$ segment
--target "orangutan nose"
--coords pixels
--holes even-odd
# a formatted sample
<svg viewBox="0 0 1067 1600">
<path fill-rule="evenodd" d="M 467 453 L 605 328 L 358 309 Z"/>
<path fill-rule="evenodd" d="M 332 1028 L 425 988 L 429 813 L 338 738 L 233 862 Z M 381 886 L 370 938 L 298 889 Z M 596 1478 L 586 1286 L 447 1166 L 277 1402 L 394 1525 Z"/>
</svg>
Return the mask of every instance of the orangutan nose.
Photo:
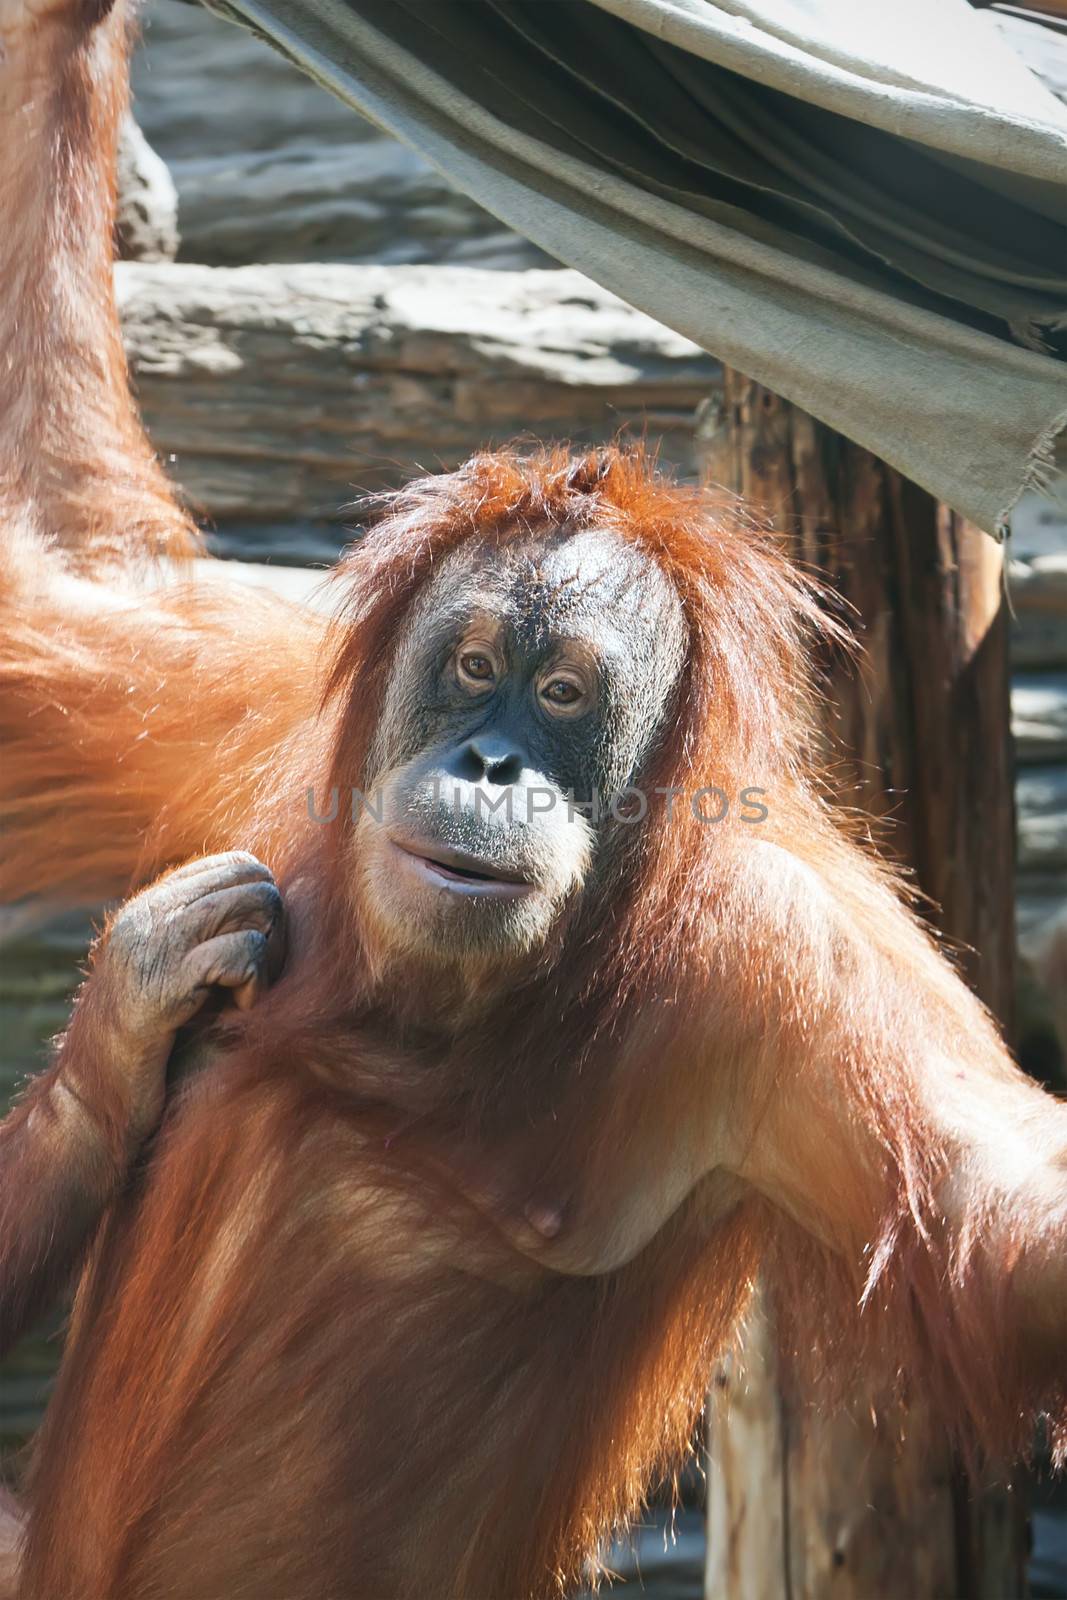
<svg viewBox="0 0 1067 1600">
<path fill-rule="evenodd" d="M 523 752 L 507 739 L 495 734 L 481 734 L 466 741 L 459 751 L 456 764 L 456 775 L 472 782 L 488 781 L 497 787 L 517 783 L 521 776 L 525 762 Z"/>
</svg>

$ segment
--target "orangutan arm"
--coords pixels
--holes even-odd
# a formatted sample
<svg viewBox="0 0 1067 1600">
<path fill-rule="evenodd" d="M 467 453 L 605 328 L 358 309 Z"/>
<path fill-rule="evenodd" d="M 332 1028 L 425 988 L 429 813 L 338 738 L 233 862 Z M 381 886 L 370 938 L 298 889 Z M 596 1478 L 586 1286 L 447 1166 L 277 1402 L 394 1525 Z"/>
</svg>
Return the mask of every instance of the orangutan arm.
<svg viewBox="0 0 1067 1600">
<path fill-rule="evenodd" d="M 189 862 L 124 905 L 94 950 L 91 969 L 51 1068 L 36 1079 L 0 1128 L 0 1354 L 12 1344 L 71 1278 L 103 1212 L 125 1181 L 130 1165 L 159 1120 L 165 1095 L 167 1066 L 177 1030 L 195 1016 L 212 988 L 232 991 L 238 1005 L 248 1006 L 279 969 L 285 953 L 281 900 L 268 869 L 247 853 L 236 852 Z"/>
<path fill-rule="evenodd" d="M 38 1077 L 0 1127 L 0 1353 L 7 1350 L 47 1308 L 72 1277 L 102 1213 L 119 1188 L 138 1148 L 154 1124 L 163 1096 L 164 1062 L 140 1060 L 133 1050 L 125 1050 L 101 1014 L 104 1008 L 88 996 L 76 1009 L 51 1068 Z"/>
<path fill-rule="evenodd" d="M 859 1295 L 868 1295 L 895 1272 L 894 1251 L 926 1257 L 933 1265 L 948 1307 L 964 1313 L 967 1296 L 975 1295 L 1034 1374 L 1057 1365 L 1067 1327 L 1067 1109 L 987 1049 L 985 1019 L 976 1015 L 974 1035 L 961 1034 L 953 1051 L 945 1041 L 922 1037 L 922 1020 L 902 1042 L 911 1050 L 906 1062 L 897 1050 L 859 1065 L 874 1080 L 870 1088 L 845 1081 L 858 1067 L 854 1053 L 813 1055 L 789 1073 L 739 1166 L 741 1175 L 807 1232 L 847 1261 Z"/>
<path fill-rule="evenodd" d="M 0 0 L 0 749 L 0 901 L 28 895 L 89 901 L 120 893 L 172 861 L 244 840 L 247 835 L 246 791 L 267 751 L 313 711 L 324 623 L 307 609 L 219 581 L 163 590 L 161 557 L 180 560 L 197 547 L 189 522 L 154 456 L 131 399 L 112 284 L 116 128 L 127 98 L 128 8 L 95 0 Z"/>
<path fill-rule="evenodd" d="M 774 999 L 769 1024 L 778 1054 L 758 1067 L 764 1078 L 731 1165 L 784 1222 L 768 1241 L 768 1273 L 791 1349 L 823 1345 L 873 1375 L 876 1349 L 891 1379 L 898 1371 L 946 1420 L 998 1453 L 1026 1449 L 1036 1413 L 1048 1406 L 1057 1438 L 1062 1438 L 1063 1344 L 1067 1326 L 1067 1110 L 1017 1070 L 989 1018 L 886 883 L 850 846 L 839 847 L 833 872 L 824 876 L 788 862 L 772 880 L 782 908 L 764 979 Z"/>
<path fill-rule="evenodd" d="M 277 792 L 271 754 L 304 723 L 312 739 L 324 621 L 308 609 L 250 587 L 211 582 L 141 596 L 48 571 L 0 604 L 0 829 L 0 901 L 28 895 L 86 903 L 119 895 L 175 861 L 245 843 L 262 821 L 256 795 Z M 300 826 L 302 793 L 294 801 L 293 826 Z"/>
<path fill-rule="evenodd" d="M 117 131 L 127 102 L 128 10 L 101 0 L 0 0 L 0 122 L 3 151 L 0 181 L 0 542 L 25 542 L 37 555 L 56 554 L 70 570 L 99 573 L 163 555 L 180 558 L 195 551 L 198 541 L 144 435 L 129 389 L 112 282 Z"/>
</svg>

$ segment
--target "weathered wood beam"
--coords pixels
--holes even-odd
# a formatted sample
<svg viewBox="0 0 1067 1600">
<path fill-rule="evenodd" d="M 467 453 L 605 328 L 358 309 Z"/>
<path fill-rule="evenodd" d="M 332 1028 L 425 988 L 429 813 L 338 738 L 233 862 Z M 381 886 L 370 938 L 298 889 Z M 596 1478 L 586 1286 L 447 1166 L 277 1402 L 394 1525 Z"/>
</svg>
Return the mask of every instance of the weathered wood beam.
<svg viewBox="0 0 1067 1600">
<path fill-rule="evenodd" d="M 797 556 L 820 571 L 855 610 L 868 658 L 859 674 L 837 661 L 828 664 L 829 745 L 835 755 L 841 801 L 868 812 L 885 849 L 912 868 L 936 926 L 955 947 L 964 976 L 1010 1028 L 1014 993 L 1014 819 L 1009 721 L 1008 626 L 1000 547 L 873 457 L 738 373 L 725 371 L 722 407 L 705 424 L 705 474 L 763 510 Z M 903 1435 L 891 1409 L 874 1426 L 870 1397 L 859 1397 L 853 1413 L 827 1419 L 784 1394 L 775 1383 L 773 1330 L 757 1327 L 758 1361 L 748 1376 L 728 1368 L 722 1377 L 727 1406 L 712 1413 L 708 1578 L 708 1600 L 869 1600 L 873 1596 L 953 1594 L 963 1600 L 1007 1600 L 1024 1592 L 1021 1516 L 1012 1496 L 973 1485 L 915 1406 Z"/>
</svg>

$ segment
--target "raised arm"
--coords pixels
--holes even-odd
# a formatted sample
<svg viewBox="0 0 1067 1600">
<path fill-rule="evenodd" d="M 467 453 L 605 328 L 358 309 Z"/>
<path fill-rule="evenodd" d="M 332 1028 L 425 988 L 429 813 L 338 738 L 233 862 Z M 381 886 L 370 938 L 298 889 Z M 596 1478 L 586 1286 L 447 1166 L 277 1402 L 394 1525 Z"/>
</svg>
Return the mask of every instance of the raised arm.
<svg viewBox="0 0 1067 1600">
<path fill-rule="evenodd" d="M 156 557 L 183 557 L 196 541 L 144 434 L 130 394 L 111 282 L 116 129 L 127 97 L 128 27 L 124 0 L 0 0 L 0 746 L 0 900 L 31 894 L 85 900 L 119 893 L 172 861 L 247 840 L 248 810 L 267 752 L 314 712 L 323 623 L 307 609 L 216 581 L 150 593 L 166 574 Z"/>
<path fill-rule="evenodd" d="M 197 548 L 193 527 L 178 505 L 141 427 L 129 390 L 113 289 L 112 265 L 117 131 L 127 99 L 128 8 L 105 0 L 0 0 L 0 391 L 0 534 L 5 544 L 18 537 L 45 551 L 58 545 L 70 566 L 88 571 L 158 555 L 181 556 Z"/>
</svg>

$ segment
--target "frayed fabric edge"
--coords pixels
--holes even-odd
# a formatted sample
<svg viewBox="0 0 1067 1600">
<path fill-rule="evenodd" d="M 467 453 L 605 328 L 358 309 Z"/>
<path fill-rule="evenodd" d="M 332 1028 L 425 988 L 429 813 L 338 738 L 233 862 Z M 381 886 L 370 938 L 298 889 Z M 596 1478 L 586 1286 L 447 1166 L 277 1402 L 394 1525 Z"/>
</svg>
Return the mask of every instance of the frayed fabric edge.
<svg viewBox="0 0 1067 1600">
<path fill-rule="evenodd" d="M 1056 459 L 1056 444 L 1067 428 L 1067 407 L 1038 434 L 1030 448 L 1021 482 L 1006 507 L 996 515 L 993 533 L 1000 543 L 1010 538 L 1012 515 L 1022 497 L 1029 492 L 1049 495 L 1059 475 Z"/>
</svg>

